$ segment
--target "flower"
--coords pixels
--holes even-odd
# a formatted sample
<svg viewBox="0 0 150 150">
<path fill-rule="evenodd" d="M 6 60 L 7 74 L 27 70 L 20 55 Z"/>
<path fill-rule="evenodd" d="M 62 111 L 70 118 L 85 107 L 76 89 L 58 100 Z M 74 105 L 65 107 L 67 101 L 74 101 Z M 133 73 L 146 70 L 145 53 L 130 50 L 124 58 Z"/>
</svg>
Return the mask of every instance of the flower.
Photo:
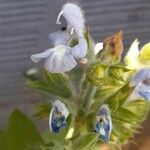
<svg viewBox="0 0 150 150">
<path fill-rule="evenodd" d="M 67 31 L 58 31 L 53 33 L 49 36 L 53 43 L 55 47 L 54 48 L 50 48 L 45 51 L 41 53 L 32 55 L 31 57 L 32 61 L 36 63 L 40 61 L 40 60 L 45 58 L 46 59 L 45 64 L 45 69 L 52 73 L 56 73 L 69 71 L 74 68 L 77 64 L 77 63 L 73 57 L 71 53 L 71 48 L 66 46 L 65 44 L 70 41 L 69 40 L 70 36 Z"/>
<path fill-rule="evenodd" d="M 73 69 L 77 64 L 77 63 L 75 59 L 80 59 L 86 56 L 87 49 L 87 45 L 85 40 L 81 38 L 80 37 L 78 45 L 75 46 L 71 48 L 71 47 L 64 45 L 65 44 L 68 42 L 69 42 L 68 34 L 66 31 L 58 32 L 60 31 L 53 33 L 50 36 L 51 39 L 53 39 L 53 42 L 55 46 L 54 48 L 50 48 L 45 51 L 41 53 L 32 55 L 31 57 L 32 61 L 36 63 L 40 61 L 42 59 L 46 59 L 45 64 L 45 69 L 52 73 L 59 73 L 69 71 Z M 64 33 L 65 32 L 67 33 Z"/>
<path fill-rule="evenodd" d="M 62 8 L 62 9 L 59 14 L 57 18 L 56 24 L 61 24 L 60 19 L 61 16 L 64 16 L 65 20 L 66 19 L 68 27 L 69 28 L 71 29 L 71 32 L 72 34 L 74 29 L 78 37 L 84 37 L 83 34 L 83 33 L 85 26 L 85 21 L 84 17 L 83 12 L 79 6 L 77 4 L 73 3 L 66 3 Z"/>
<path fill-rule="evenodd" d="M 111 114 L 109 108 L 107 104 L 103 104 L 100 108 L 98 114 L 97 112 L 96 118 L 95 129 L 94 127 L 95 131 L 95 132 L 99 133 L 99 138 L 105 141 L 106 142 L 110 141 L 109 140 L 112 129 L 112 125 Z"/>
<path fill-rule="evenodd" d="M 130 99 L 134 100 L 135 99 L 140 99 L 141 97 L 145 99 L 150 101 L 150 68 L 145 68 L 147 69 L 143 69 L 137 72 L 133 77 L 130 82 L 130 86 L 132 87 L 136 87 L 135 88 L 133 92 L 129 98 Z"/>
<path fill-rule="evenodd" d="M 66 121 L 67 118 L 69 114 L 68 109 L 66 107 L 61 101 L 57 100 L 53 103 L 52 102 L 52 107 L 49 118 L 49 125 L 50 131 L 56 132 L 56 133 L 60 131 L 60 129 L 65 127 L 67 126 Z"/>
<path fill-rule="evenodd" d="M 150 43 L 145 44 L 141 50 L 139 50 L 139 41 L 136 39 L 131 45 L 131 46 L 126 56 L 125 57 L 124 61 L 128 68 L 131 69 L 136 70 L 140 70 L 146 68 L 148 68 L 150 65 Z"/>
<path fill-rule="evenodd" d="M 85 57 L 87 52 L 87 43 L 84 37 L 83 31 L 84 29 L 84 20 L 82 12 L 80 8 L 76 4 L 70 3 L 68 3 L 64 5 L 61 12 L 59 13 L 57 21 L 58 22 L 61 15 L 64 15 L 65 19 L 66 18 L 68 26 L 67 28 L 63 28 L 62 31 L 55 32 L 50 34 L 49 38 L 52 43 L 55 46 L 52 48 L 50 48 L 45 51 L 41 53 L 32 55 L 31 57 L 32 61 L 36 63 L 40 61 L 42 59 L 46 59 L 45 64 L 45 69 L 52 73 L 57 73 L 66 72 L 72 70 L 77 64 L 76 59 L 81 59 Z M 75 35 L 78 41 L 78 44 L 73 47 L 70 47 L 69 45 L 72 39 L 72 36 L 74 35 L 70 35 L 69 32 L 70 27 L 75 30 L 76 34 Z"/>
</svg>

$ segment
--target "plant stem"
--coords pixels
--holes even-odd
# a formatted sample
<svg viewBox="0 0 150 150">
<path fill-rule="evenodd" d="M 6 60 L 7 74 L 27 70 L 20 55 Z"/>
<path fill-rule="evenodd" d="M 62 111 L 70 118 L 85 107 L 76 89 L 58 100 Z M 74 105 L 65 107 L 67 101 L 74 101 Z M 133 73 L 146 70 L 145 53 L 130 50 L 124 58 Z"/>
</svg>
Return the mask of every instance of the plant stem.
<svg viewBox="0 0 150 150">
<path fill-rule="evenodd" d="M 92 85 L 93 84 L 89 84 L 85 97 L 83 103 L 83 108 L 84 106 L 85 110 L 89 110 L 91 106 L 91 102 L 93 99 L 97 89 L 97 87 Z"/>
</svg>

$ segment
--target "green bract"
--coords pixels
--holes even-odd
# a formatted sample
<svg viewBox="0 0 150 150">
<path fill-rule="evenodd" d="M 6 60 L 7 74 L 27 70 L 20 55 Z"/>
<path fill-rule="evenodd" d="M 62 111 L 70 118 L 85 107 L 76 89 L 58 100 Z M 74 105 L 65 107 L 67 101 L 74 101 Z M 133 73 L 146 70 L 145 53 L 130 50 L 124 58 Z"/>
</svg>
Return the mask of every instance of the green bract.
<svg viewBox="0 0 150 150">
<path fill-rule="evenodd" d="M 105 64 L 99 63 L 101 62 L 98 62 L 94 63 L 88 66 L 86 72 L 87 79 L 94 85 L 99 86 L 112 84 L 112 83 L 116 85 L 126 82 L 127 82 L 130 77 L 132 73 L 133 72 L 125 67 L 125 66 L 117 64 L 115 65 Z"/>
</svg>

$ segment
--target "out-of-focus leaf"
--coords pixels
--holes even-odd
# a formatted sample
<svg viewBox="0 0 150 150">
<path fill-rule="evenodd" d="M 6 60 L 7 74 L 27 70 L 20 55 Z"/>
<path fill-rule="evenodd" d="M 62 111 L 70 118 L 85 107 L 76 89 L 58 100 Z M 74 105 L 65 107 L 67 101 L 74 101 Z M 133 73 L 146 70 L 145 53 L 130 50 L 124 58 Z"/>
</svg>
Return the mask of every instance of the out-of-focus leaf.
<svg viewBox="0 0 150 150">
<path fill-rule="evenodd" d="M 36 117 L 40 119 L 47 118 L 48 118 L 50 113 L 51 107 L 50 103 L 46 102 L 48 103 L 41 103 L 36 105 L 35 108 L 36 106 L 36 111 L 34 115 Z"/>
<path fill-rule="evenodd" d="M 27 150 L 25 149 L 34 150 L 32 149 L 40 150 L 40 146 L 43 146 L 44 144 L 43 140 L 40 135 L 39 133 L 33 124 L 31 120 L 26 117 L 28 116 L 26 116 L 18 110 L 17 109 L 13 111 L 9 119 L 8 130 L 8 146 L 9 150 Z"/>
<path fill-rule="evenodd" d="M 73 149 L 75 150 L 79 149 L 80 150 L 86 150 L 91 148 L 92 145 L 93 147 L 94 143 L 95 145 L 98 139 L 98 135 L 93 133 L 91 133 L 84 136 L 81 136 L 77 139 L 75 141 L 73 145 Z"/>
<path fill-rule="evenodd" d="M 67 81 L 67 77 L 66 76 L 61 74 L 49 73 L 45 71 L 44 74 L 44 79 L 42 80 L 32 80 L 31 78 L 27 78 L 27 83 L 31 88 L 42 92 L 49 95 L 58 96 L 64 98 L 69 98 L 71 97 L 71 93 L 69 89 Z"/>
<path fill-rule="evenodd" d="M 0 131 L 0 150 L 8 150 L 7 136 L 7 135 L 6 131 Z"/>
<path fill-rule="evenodd" d="M 59 133 L 55 133 L 51 132 L 48 130 L 45 131 L 42 135 L 43 138 L 46 143 L 49 143 L 50 142 L 54 144 L 53 149 L 52 150 L 54 149 L 55 150 L 55 149 L 58 150 L 56 149 L 60 150 L 64 149 L 65 146 L 67 146 L 69 141 L 65 140 L 65 139 L 67 132 L 66 128 L 64 129 L 62 129 Z"/>
<path fill-rule="evenodd" d="M 141 122 L 139 119 L 140 123 L 138 124 L 142 123 L 142 122 L 148 114 L 150 106 L 148 102 L 145 100 L 136 100 L 132 101 L 126 104 L 127 109 L 131 111 L 132 113 L 137 114 L 135 115 L 139 118 L 141 118 Z"/>
</svg>

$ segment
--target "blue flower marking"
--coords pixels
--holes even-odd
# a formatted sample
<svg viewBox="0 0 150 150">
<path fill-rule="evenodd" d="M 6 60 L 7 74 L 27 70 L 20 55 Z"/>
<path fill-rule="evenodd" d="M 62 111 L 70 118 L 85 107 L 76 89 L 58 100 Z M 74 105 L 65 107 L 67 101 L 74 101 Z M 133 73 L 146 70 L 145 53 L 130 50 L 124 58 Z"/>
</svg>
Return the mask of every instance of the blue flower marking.
<svg viewBox="0 0 150 150">
<path fill-rule="evenodd" d="M 108 141 L 109 143 L 110 136 L 112 129 L 112 123 L 111 118 L 110 111 L 108 107 L 108 105 L 102 105 L 100 108 L 100 109 L 96 117 L 95 130 L 95 132 L 99 133 L 99 138 L 103 140 L 103 141 L 107 143 Z"/>
<path fill-rule="evenodd" d="M 50 114 L 49 121 L 49 125 L 50 131 L 57 133 L 59 133 L 61 129 L 66 127 L 67 125 L 67 124 L 66 120 L 69 114 L 69 113 L 66 107 L 61 101 L 57 100 L 52 104 L 52 108 Z"/>
</svg>

